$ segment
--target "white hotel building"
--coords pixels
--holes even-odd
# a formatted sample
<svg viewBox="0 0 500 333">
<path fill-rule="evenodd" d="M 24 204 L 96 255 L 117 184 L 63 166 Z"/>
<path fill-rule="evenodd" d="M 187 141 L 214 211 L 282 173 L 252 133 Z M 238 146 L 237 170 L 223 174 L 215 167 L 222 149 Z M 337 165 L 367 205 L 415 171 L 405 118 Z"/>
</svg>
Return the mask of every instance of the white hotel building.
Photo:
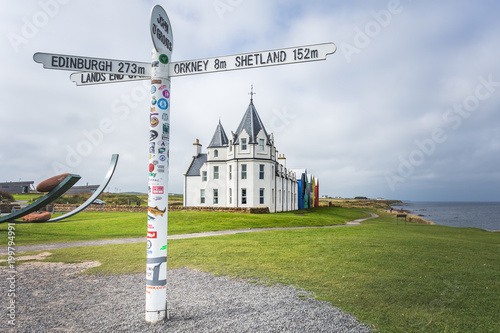
<svg viewBox="0 0 500 333">
<path fill-rule="evenodd" d="M 207 207 L 268 207 L 270 212 L 297 210 L 298 206 L 297 180 L 294 172 L 286 168 L 285 157 L 277 155 L 273 134 L 268 134 L 251 99 L 250 103 L 235 133 L 231 132 L 229 139 L 220 122 L 217 127 L 210 143 L 207 148 L 207 153 L 202 153 L 202 146 L 197 139 L 194 145 L 193 158 L 184 176 L 184 206 Z"/>
</svg>

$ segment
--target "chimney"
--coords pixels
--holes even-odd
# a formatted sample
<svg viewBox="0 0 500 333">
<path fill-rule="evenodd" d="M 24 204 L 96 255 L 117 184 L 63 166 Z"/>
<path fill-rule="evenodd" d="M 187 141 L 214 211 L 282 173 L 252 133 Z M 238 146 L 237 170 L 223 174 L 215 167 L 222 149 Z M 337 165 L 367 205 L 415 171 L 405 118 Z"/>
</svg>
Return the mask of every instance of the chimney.
<svg viewBox="0 0 500 333">
<path fill-rule="evenodd" d="M 197 157 L 201 152 L 202 146 L 199 142 L 199 139 L 196 139 L 196 141 L 193 145 L 193 157 Z"/>
<path fill-rule="evenodd" d="M 281 164 L 286 168 L 286 159 L 285 154 L 279 154 L 278 161 Z"/>
</svg>

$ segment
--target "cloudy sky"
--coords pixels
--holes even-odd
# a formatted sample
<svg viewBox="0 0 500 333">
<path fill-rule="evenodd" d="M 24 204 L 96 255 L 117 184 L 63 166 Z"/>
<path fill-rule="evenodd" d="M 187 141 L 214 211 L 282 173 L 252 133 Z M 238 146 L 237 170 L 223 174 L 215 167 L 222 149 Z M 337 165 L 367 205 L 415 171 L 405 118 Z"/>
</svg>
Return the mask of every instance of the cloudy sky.
<svg viewBox="0 0 500 333">
<path fill-rule="evenodd" d="M 197 137 L 206 148 L 220 118 L 226 132 L 235 131 L 249 103 L 250 85 L 254 85 L 254 103 L 268 131 L 274 133 L 278 150 L 286 155 L 288 168 L 305 168 L 319 178 L 321 194 L 346 197 L 361 196 L 414 200 L 481 200 L 500 201 L 500 37 L 499 4 L 495 1 L 358 1 L 238 0 L 156 1 L 36 0 L 0 1 L 1 50 L 0 101 L 0 181 L 33 180 L 37 183 L 58 173 L 67 172 L 81 174 L 80 184 L 99 184 L 105 176 L 112 153 L 121 154 L 117 171 L 109 186 L 109 191 L 148 191 L 149 83 L 144 81 L 78 87 L 68 79 L 71 72 L 44 69 L 32 60 L 34 52 L 42 52 L 150 62 L 152 46 L 149 27 L 150 10 L 156 4 L 161 4 L 169 15 L 174 36 L 173 61 L 195 59 L 328 42 L 334 42 L 339 49 L 324 61 L 172 78 L 171 113 L 170 192 L 182 193 L 183 176 L 192 156 L 192 144 Z"/>
</svg>

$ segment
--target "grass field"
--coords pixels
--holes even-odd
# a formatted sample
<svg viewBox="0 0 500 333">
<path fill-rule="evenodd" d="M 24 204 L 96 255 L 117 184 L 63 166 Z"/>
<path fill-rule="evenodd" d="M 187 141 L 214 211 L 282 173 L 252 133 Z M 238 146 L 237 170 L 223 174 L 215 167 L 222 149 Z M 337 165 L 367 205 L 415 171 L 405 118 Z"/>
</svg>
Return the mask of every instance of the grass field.
<svg viewBox="0 0 500 333">
<path fill-rule="evenodd" d="M 311 210 L 305 210 L 299 211 L 300 215 L 290 212 L 271 214 L 257 214 L 186 211 L 175 211 L 169 213 L 169 235 L 189 233 L 234 229 L 278 227 L 315 226 L 343 224 L 348 221 L 367 216 L 367 214 L 362 212 L 340 207 L 330 207 Z M 16 245 L 23 245 L 45 243 L 135 237 L 145 237 L 147 230 L 147 217 L 146 213 L 100 212 L 83 212 L 65 220 L 54 223 L 28 224 L 16 224 Z M 8 225 L 4 222 L 0 227 L 0 246 L 5 246 L 7 242 L 6 234 Z"/>
<path fill-rule="evenodd" d="M 394 215 L 377 212 L 382 217 L 364 222 L 361 226 L 329 229 L 319 228 L 283 231 L 271 231 L 234 235 L 168 241 L 168 268 L 189 267 L 219 274 L 251 279 L 266 283 L 279 283 L 296 286 L 315 293 L 317 298 L 329 302 L 383 332 L 498 332 L 500 307 L 500 234 L 477 229 L 413 224 L 396 224 Z M 47 261 L 72 262 L 86 260 L 97 260 L 103 264 L 88 271 L 92 274 L 116 274 L 145 271 L 146 243 L 134 244 L 53 250 Z M 273 219 L 275 223 L 298 223 L 297 218 L 326 221 L 346 218 L 335 215 L 346 210 L 325 208 L 302 217 L 291 213 L 264 215 L 231 214 L 227 218 L 200 212 L 200 220 L 217 219 L 218 228 L 234 223 L 260 225 L 260 215 Z M 172 225 L 178 224 L 180 229 L 188 230 L 193 227 L 195 216 L 184 215 L 175 222 L 171 214 Z M 242 215 L 243 221 L 233 221 Z"/>
</svg>

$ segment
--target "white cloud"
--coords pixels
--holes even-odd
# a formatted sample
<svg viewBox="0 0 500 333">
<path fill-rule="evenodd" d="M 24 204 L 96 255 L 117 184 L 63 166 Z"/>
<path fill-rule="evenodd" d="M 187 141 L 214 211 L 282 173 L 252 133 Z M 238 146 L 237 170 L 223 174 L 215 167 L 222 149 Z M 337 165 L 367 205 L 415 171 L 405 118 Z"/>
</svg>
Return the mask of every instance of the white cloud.
<svg viewBox="0 0 500 333">
<path fill-rule="evenodd" d="M 248 104 L 250 84 L 254 84 L 256 106 L 267 128 L 275 132 L 278 149 L 286 154 L 289 167 L 305 167 L 319 177 L 323 194 L 351 196 L 362 195 L 421 200 L 434 199 L 500 200 L 498 189 L 500 160 L 498 126 L 499 87 L 454 128 L 443 117 L 446 111 L 475 92 L 480 76 L 500 82 L 498 65 L 500 25 L 497 21 L 498 4 L 491 1 L 472 3 L 466 1 L 424 2 L 401 1 L 397 11 L 384 25 L 375 16 L 389 9 L 391 1 L 376 1 L 366 5 L 354 2 L 347 3 L 286 1 L 178 1 L 164 3 L 174 30 L 174 60 L 184 60 L 333 41 L 340 49 L 325 61 L 172 79 L 172 105 L 170 192 L 182 192 L 183 174 L 190 159 L 193 141 L 198 137 L 206 148 L 220 116 L 226 132 L 235 130 Z M 109 190 L 145 191 L 148 141 L 147 95 L 141 94 L 141 82 L 78 87 L 69 81 L 69 72 L 46 70 L 32 60 L 34 52 L 50 52 L 149 62 L 152 46 L 148 25 L 152 2 L 124 1 L 119 3 L 96 1 L 45 1 L 59 6 L 51 12 L 43 8 L 37 0 L 4 3 L 0 18 L 3 36 L 0 42 L 2 67 L 0 110 L 0 179 L 5 180 L 31 179 L 38 182 L 54 174 L 53 163 L 67 164 L 70 149 L 75 150 L 98 129 L 102 121 L 111 121 L 113 129 L 91 144 L 91 151 L 67 171 L 82 174 L 82 183 L 99 183 L 104 176 L 111 154 L 120 152 L 120 160 Z M 417 158 L 419 147 L 415 142 L 430 139 L 435 128 L 443 129 L 446 140 L 435 144 L 435 149 L 391 190 L 385 176 L 387 172 L 398 173 L 402 159 Z M 356 34 L 367 29 L 372 32 L 367 45 L 356 45 Z M 344 42 L 356 46 L 359 52 L 347 56 L 340 46 Z M 222 12 L 213 6 L 218 3 L 232 4 Z M 16 46 L 11 44 L 13 34 L 23 37 Z M 29 24 L 36 26 L 29 35 Z M 49 19 L 43 22 L 44 11 Z"/>
</svg>

